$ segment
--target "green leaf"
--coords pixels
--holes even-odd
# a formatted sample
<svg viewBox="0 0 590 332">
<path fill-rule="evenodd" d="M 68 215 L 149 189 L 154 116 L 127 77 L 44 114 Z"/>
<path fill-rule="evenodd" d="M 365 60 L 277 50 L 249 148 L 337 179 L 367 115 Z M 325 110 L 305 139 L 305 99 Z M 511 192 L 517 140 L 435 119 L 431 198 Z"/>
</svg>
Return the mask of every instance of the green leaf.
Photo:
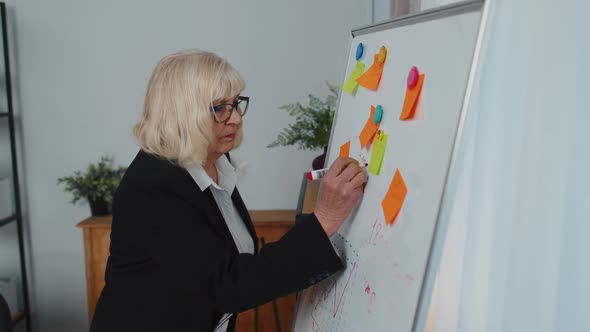
<svg viewBox="0 0 590 332">
<path fill-rule="evenodd" d="M 339 89 L 338 87 L 327 82 L 328 87 L 330 94 L 323 100 L 311 94 L 307 95 L 309 100 L 308 105 L 305 106 L 298 102 L 284 105 L 279 107 L 280 110 L 287 111 L 289 115 L 295 118 L 295 122 L 284 129 L 279 133 L 276 139 L 267 146 L 269 148 L 280 146 L 284 146 L 297 145 L 299 149 L 304 149 L 315 150 L 320 149 L 328 145 Z"/>
<path fill-rule="evenodd" d="M 71 203 L 75 203 L 83 199 L 92 199 L 90 200 L 102 199 L 109 203 L 112 202 L 113 196 L 127 168 L 123 167 L 114 168 L 112 164 L 113 160 L 111 156 L 102 156 L 100 160 L 97 164 L 89 164 L 84 174 L 80 171 L 75 171 L 72 175 L 58 178 L 56 183 L 64 185 L 64 191 L 72 194 L 72 198 Z"/>
</svg>

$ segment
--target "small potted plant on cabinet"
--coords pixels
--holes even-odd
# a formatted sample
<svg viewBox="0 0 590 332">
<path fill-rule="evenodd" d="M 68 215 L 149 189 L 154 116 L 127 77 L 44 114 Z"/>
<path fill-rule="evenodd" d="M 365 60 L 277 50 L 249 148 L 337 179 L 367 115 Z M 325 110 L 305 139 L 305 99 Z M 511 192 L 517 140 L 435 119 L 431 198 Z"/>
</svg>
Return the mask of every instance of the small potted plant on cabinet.
<svg viewBox="0 0 590 332">
<path fill-rule="evenodd" d="M 58 178 L 58 184 L 65 184 L 64 190 L 71 193 L 73 196 L 71 203 L 73 204 L 85 198 L 89 203 L 92 216 L 106 215 L 110 213 L 110 208 L 115 190 L 116 190 L 127 167 L 122 167 L 114 168 L 112 165 L 112 156 L 102 156 L 100 162 L 88 166 L 86 172 L 77 171 L 72 175 L 64 177 Z"/>
<path fill-rule="evenodd" d="M 295 123 L 289 125 L 289 127 L 284 129 L 272 143 L 267 146 L 269 148 L 280 146 L 288 146 L 297 144 L 299 149 L 316 150 L 323 149 L 323 154 L 315 158 L 312 163 L 312 169 L 318 169 L 323 168 L 329 141 L 338 93 L 338 87 L 327 83 L 330 94 L 323 100 L 311 94 L 308 95 L 309 101 L 309 105 L 304 105 L 298 102 L 281 106 L 278 108 L 288 112 L 291 116 L 295 117 Z"/>
</svg>

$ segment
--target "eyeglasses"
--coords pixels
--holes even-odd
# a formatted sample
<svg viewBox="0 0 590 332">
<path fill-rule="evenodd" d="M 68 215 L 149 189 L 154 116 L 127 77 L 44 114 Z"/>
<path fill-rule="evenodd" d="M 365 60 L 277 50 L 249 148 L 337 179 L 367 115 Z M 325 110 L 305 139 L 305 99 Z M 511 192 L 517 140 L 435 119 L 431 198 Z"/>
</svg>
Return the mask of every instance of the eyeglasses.
<svg viewBox="0 0 590 332">
<path fill-rule="evenodd" d="M 221 123 L 228 121 L 231 116 L 233 111 L 237 110 L 240 115 L 243 116 L 245 115 L 248 107 L 249 101 L 249 97 L 242 96 L 238 96 L 236 100 L 231 104 L 221 104 L 212 106 L 210 109 L 214 116 L 215 121 Z"/>
</svg>

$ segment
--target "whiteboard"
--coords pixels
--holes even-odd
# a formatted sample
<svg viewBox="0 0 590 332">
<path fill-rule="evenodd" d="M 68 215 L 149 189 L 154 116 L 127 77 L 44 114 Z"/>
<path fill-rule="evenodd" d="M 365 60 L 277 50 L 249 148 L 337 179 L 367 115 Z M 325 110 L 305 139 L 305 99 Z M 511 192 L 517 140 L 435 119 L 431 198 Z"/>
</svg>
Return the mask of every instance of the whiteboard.
<svg viewBox="0 0 590 332">
<path fill-rule="evenodd" d="M 436 273 L 427 267 L 432 259 L 431 249 L 438 220 L 439 212 L 469 83 L 482 15 L 482 1 L 470 1 L 354 31 L 348 59 L 345 80 L 355 66 L 357 45 L 362 42 L 366 48 L 361 59 L 368 69 L 381 46 L 385 46 L 388 52 L 381 80 L 377 92 L 359 87 L 354 97 L 341 91 L 327 157 L 327 164 L 331 164 L 339 155 L 340 146 L 350 140 L 350 156 L 359 160 L 370 161 L 372 144 L 361 150 L 358 136 L 369 116 L 371 105 L 382 105 L 384 112 L 380 127 L 389 137 L 380 175 L 370 174 L 363 198 L 358 208 L 331 239 L 346 264 L 345 269 L 300 293 L 292 331 L 411 331 L 416 329 L 418 307 L 427 306 L 431 292 L 425 285 L 425 278 Z M 397 168 L 407 186 L 407 194 L 403 205 L 392 226 L 386 225 L 381 203 Z M 417 110 L 413 119 L 406 121 L 398 120 L 405 97 L 408 72 L 412 66 L 417 66 L 425 78 Z"/>
</svg>

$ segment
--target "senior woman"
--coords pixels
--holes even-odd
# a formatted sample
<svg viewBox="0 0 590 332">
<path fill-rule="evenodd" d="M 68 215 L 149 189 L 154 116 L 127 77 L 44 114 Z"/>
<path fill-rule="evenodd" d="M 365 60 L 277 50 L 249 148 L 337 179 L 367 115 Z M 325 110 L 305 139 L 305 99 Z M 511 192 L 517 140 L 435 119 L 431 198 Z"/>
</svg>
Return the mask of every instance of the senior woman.
<svg viewBox="0 0 590 332">
<path fill-rule="evenodd" d="M 239 145 L 242 139 L 242 119 L 248 108 L 249 97 L 240 96 L 246 85 L 240 73 L 226 61 L 212 53 L 191 49 L 162 58 L 148 82 L 143 114 L 133 130 L 141 148 L 125 174 L 114 198 L 110 253 L 105 274 L 106 283 L 97 305 L 91 328 L 93 332 L 170 331 L 234 331 L 236 314 L 289 293 L 303 289 L 327 277 L 342 268 L 343 264 L 329 240 L 360 200 L 367 177 L 356 161 L 340 157 L 331 166 L 323 180 L 323 192 L 314 213 L 297 224 L 278 241 L 267 245 L 257 253 L 257 239 L 251 219 L 236 187 L 237 177 L 228 153 Z"/>
</svg>

